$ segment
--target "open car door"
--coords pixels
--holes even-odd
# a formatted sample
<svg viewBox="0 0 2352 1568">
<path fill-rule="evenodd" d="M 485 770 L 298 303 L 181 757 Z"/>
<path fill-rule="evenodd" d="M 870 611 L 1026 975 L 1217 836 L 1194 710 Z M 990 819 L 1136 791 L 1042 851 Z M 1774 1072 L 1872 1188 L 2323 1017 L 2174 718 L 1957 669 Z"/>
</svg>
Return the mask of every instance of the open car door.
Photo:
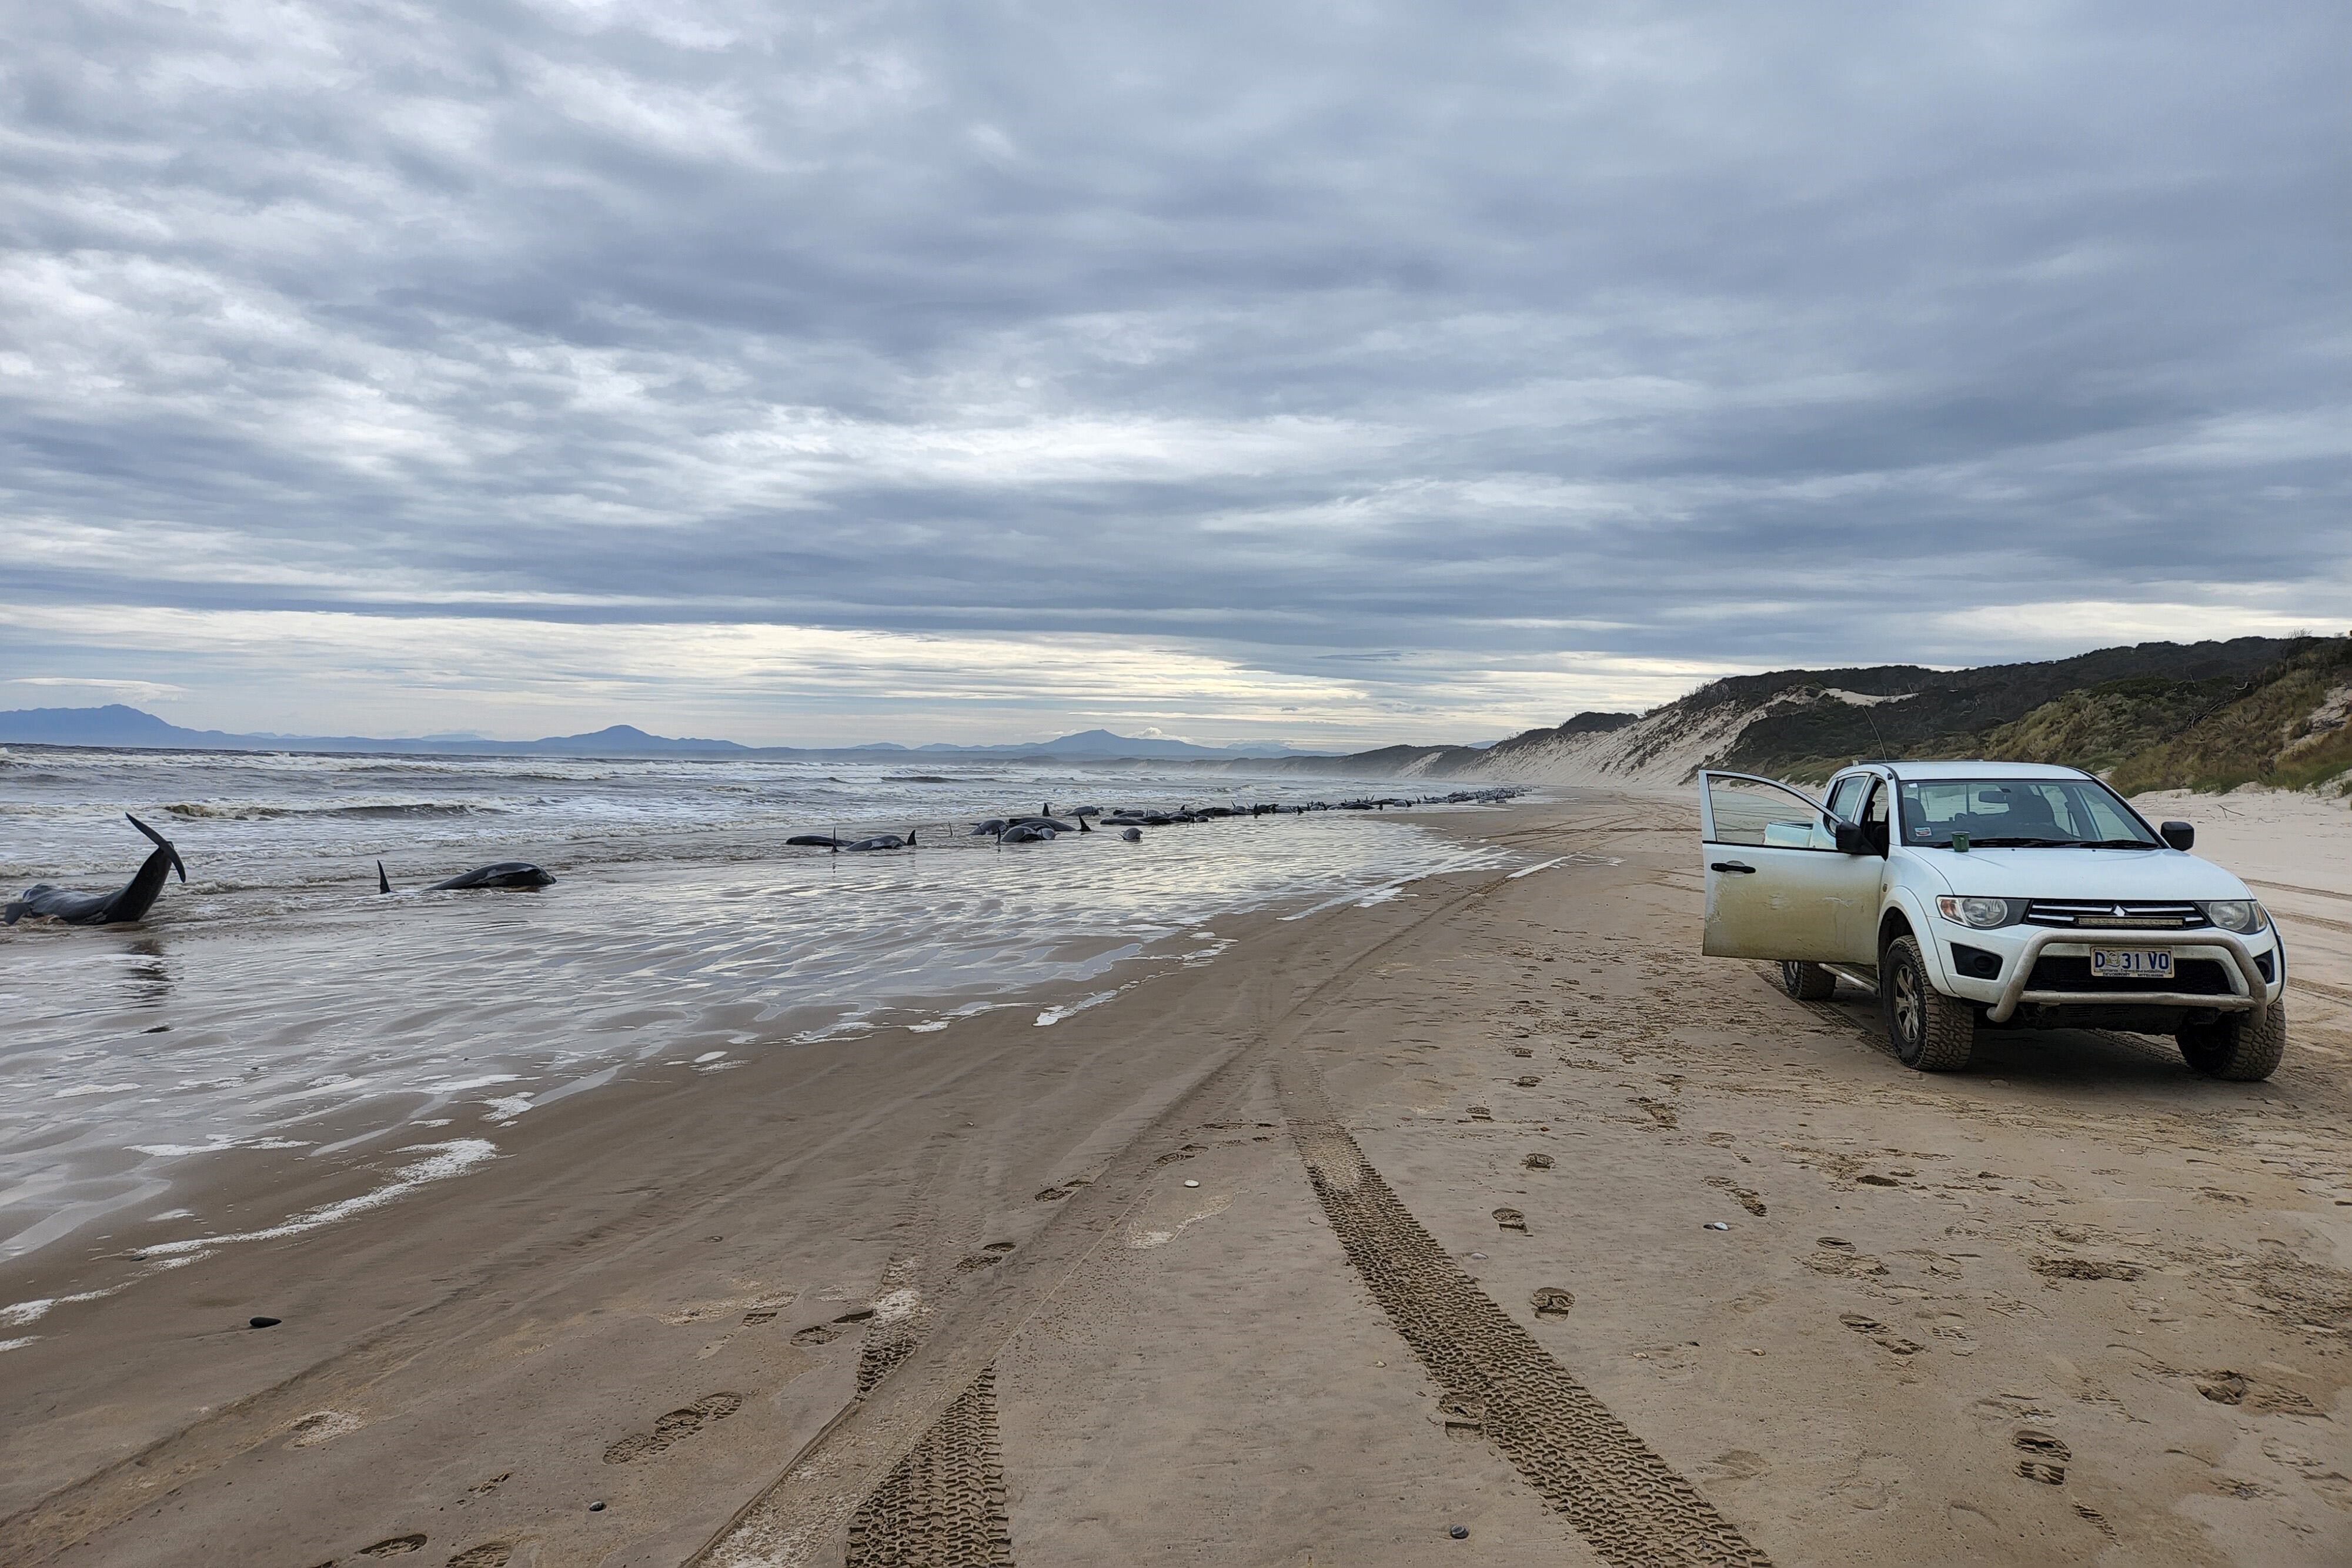
<svg viewBox="0 0 2352 1568">
<path fill-rule="evenodd" d="M 1885 862 L 1877 852 L 1850 854 L 1837 848 L 1834 820 L 1822 804 L 1782 784 L 1753 776 L 1704 771 L 1699 775 L 1706 906 L 1703 953 L 1707 956 L 1770 960 L 1873 965 L 1876 955 L 1867 949 L 1883 884 Z"/>
</svg>

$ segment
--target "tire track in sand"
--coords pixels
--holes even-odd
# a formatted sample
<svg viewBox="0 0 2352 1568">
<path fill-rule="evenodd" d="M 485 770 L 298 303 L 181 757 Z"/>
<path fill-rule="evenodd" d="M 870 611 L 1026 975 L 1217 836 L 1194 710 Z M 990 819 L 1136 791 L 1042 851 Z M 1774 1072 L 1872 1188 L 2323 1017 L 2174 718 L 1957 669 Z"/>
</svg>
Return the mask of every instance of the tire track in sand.
<svg viewBox="0 0 2352 1568">
<path fill-rule="evenodd" d="M 1014 1568 L 994 1396 L 994 1368 L 986 1367 L 917 1445 L 889 1472 L 854 1514 L 849 1528 L 845 1568 Z"/>
<path fill-rule="evenodd" d="M 1768 1568 L 1770 1561 L 1459 1270 L 1366 1160 L 1353 1139 L 1321 1106 L 1303 1103 L 1290 1127 L 1314 1191 L 1349 1260 L 1412 1352 L 1444 1391 L 1444 1406 L 1476 1427 L 1599 1555 L 1618 1565 L 1691 1564 Z"/>
</svg>

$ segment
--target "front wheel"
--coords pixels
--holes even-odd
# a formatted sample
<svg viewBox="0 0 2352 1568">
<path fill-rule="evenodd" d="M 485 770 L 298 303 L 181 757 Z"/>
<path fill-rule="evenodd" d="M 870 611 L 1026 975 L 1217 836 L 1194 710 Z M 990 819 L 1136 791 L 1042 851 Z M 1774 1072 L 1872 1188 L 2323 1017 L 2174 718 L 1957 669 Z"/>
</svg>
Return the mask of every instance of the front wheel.
<svg viewBox="0 0 2352 1568">
<path fill-rule="evenodd" d="M 2179 1050 L 2191 1069 L 2204 1075 L 2229 1081 L 2260 1081 L 2269 1077 L 2283 1058 L 2287 1031 L 2284 995 L 2265 1008 L 2223 1016 L 2206 1022 L 2184 1024 L 2176 1034 Z"/>
<path fill-rule="evenodd" d="M 1973 1051 L 1976 1015 L 1969 1004 L 1943 995 L 1932 986 L 1916 939 L 1906 935 L 1887 946 L 1880 967 L 1882 1008 L 1890 1038 L 1902 1062 L 1921 1071 L 1956 1071 L 1967 1068 Z"/>
<path fill-rule="evenodd" d="M 1785 992 L 1792 998 L 1804 1001 L 1824 1000 L 1832 997 L 1836 989 L 1836 977 L 1822 966 L 1808 962 L 1784 961 L 1780 964 L 1781 984 Z"/>
</svg>

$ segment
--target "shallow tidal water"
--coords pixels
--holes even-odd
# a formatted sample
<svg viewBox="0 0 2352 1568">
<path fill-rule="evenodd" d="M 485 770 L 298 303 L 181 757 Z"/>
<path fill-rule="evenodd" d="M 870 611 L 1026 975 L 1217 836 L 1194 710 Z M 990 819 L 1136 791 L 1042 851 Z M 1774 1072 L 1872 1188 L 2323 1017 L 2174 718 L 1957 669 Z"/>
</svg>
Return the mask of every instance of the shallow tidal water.
<svg viewBox="0 0 2352 1568">
<path fill-rule="evenodd" d="M 500 1131 L 557 1099 L 603 1087 L 643 1062 L 684 1062 L 710 1074 L 815 1038 L 936 1030 L 975 1009 L 1028 1004 L 1039 1028 L 1117 998 L 1123 985 L 1157 966 L 1215 961 L 1219 917 L 1264 909 L 1300 917 L 1387 896 L 1421 876 L 1509 863 L 1507 853 L 1376 814 L 1336 811 L 1147 829 L 1137 845 L 1103 832 L 1012 847 L 965 836 L 974 819 L 1057 805 L 1206 805 L 1349 797 L 1361 783 L 1181 772 L 923 765 L 279 757 L 20 749 L 0 761 L 0 889 L 44 880 L 100 890 L 125 881 L 149 847 L 120 816 L 131 810 L 175 841 L 190 872 L 139 925 L 93 929 L 26 923 L 0 935 L 0 1262 L 106 1229 L 109 1217 L 184 1222 L 189 1249 L 234 1240 L 234 1222 L 180 1210 L 194 1163 L 233 1150 L 282 1150 L 286 1159 L 393 1159 L 382 1198 L 492 1157 Z M 537 860 L 559 879 L 539 893 L 414 891 L 428 881 L 502 858 Z M 793 831 L 902 831 L 919 826 L 920 849 L 852 856 L 782 846 Z M 375 892 L 378 857 L 404 892 Z"/>
</svg>

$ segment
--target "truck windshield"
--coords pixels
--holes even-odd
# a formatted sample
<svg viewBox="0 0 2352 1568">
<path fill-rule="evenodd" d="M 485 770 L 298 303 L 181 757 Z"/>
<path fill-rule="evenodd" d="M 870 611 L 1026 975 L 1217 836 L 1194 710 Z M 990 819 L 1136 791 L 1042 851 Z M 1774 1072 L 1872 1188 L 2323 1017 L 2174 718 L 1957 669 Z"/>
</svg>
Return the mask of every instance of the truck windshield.
<svg viewBox="0 0 2352 1568">
<path fill-rule="evenodd" d="M 1905 782 L 1899 785 L 1903 842 L 1916 847 L 1949 847 L 1955 832 L 1966 833 L 1973 848 L 2053 846 L 2155 849 L 2162 846 L 2109 789 L 2091 779 L 1986 779 Z"/>
</svg>

